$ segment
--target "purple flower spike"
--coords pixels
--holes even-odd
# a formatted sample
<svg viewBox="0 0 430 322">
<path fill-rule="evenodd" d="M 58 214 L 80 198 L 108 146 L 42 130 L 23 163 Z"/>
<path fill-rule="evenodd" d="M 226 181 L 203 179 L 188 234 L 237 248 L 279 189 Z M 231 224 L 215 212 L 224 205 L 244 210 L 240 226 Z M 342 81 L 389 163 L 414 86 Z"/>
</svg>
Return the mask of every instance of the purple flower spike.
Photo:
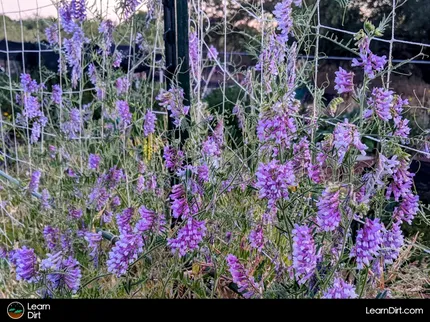
<svg viewBox="0 0 430 322">
<path fill-rule="evenodd" d="M 172 191 L 170 197 L 171 201 L 172 216 L 175 218 L 187 218 L 191 215 L 191 211 L 188 202 L 186 193 L 183 184 L 179 184 L 172 187 Z"/>
<path fill-rule="evenodd" d="M 292 267 L 294 270 L 294 275 L 297 280 L 298 284 L 303 284 L 313 276 L 316 268 L 317 258 L 316 253 L 316 249 L 310 228 L 307 226 L 300 226 L 296 224 L 292 232 L 293 236 L 293 263 Z"/>
<path fill-rule="evenodd" d="M 239 261 L 235 255 L 229 254 L 226 258 L 227 263 L 231 274 L 233 279 L 233 282 L 237 284 L 239 288 L 239 292 L 246 298 L 251 298 L 255 296 L 258 297 L 259 289 L 260 289 L 259 285 L 255 282 L 254 277 L 250 276 L 249 273 Z"/>
<path fill-rule="evenodd" d="M 371 220 L 367 217 L 364 227 L 358 231 L 357 239 L 356 240 L 356 245 L 352 249 L 350 253 L 350 257 L 356 257 L 357 265 L 357 269 L 363 269 L 365 265 L 370 265 L 370 263 L 375 257 L 379 255 L 379 251 L 383 242 L 382 235 L 384 229 L 383 225 L 378 218 Z"/>
<path fill-rule="evenodd" d="M 259 190 L 259 197 L 262 199 L 267 197 L 268 201 L 269 207 L 275 206 L 276 202 L 281 199 L 289 199 L 288 187 L 296 185 L 292 162 L 291 161 L 281 165 L 278 160 L 273 160 L 267 164 L 260 163 L 256 174 L 257 180 L 256 186 Z"/>
<path fill-rule="evenodd" d="M 385 230 L 383 233 L 383 240 L 380 253 L 384 258 L 385 264 L 392 264 L 394 260 L 398 258 L 401 248 L 404 244 L 404 239 L 403 234 L 401 228 L 401 222 L 395 222 L 390 230 Z"/>
<path fill-rule="evenodd" d="M 88 168 L 91 170 L 97 170 L 99 166 L 100 162 L 100 156 L 96 154 L 90 154 L 89 157 L 88 164 Z"/>
<path fill-rule="evenodd" d="M 317 204 L 318 209 L 317 222 L 321 230 L 326 231 L 334 231 L 339 225 L 341 221 L 341 217 L 340 204 L 341 204 L 340 197 L 340 191 L 338 188 L 328 187 L 323 192 Z"/>
<path fill-rule="evenodd" d="M 374 88 L 372 92 L 371 98 L 369 98 L 368 103 L 370 110 L 365 111 L 365 118 L 370 117 L 374 111 L 379 118 L 384 121 L 388 121 L 388 120 L 392 119 L 391 110 L 390 110 L 392 105 L 393 99 L 393 91 L 390 91 L 383 88 Z"/>
<path fill-rule="evenodd" d="M 132 119 L 132 116 L 130 112 L 128 103 L 125 101 L 121 100 L 116 102 L 116 106 L 118 114 L 121 120 L 121 124 L 123 127 L 124 128 L 128 127 L 131 123 Z"/>
<path fill-rule="evenodd" d="M 38 170 L 34 170 L 31 175 L 31 177 L 29 185 L 29 191 L 32 192 L 37 192 L 39 188 L 40 180 L 41 176 L 41 172 Z"/>
<path fill-rule="evenodd" d="M 37 271 L 36 273 L 37 258 L 35 254 L 34 249 L 28 248 L 24 245 L 22 248 L 15 250 L 12 256 L 11 261 L 16 267 L 16 277 L 17 281 L 24 280 L 31 283 L 37 281 Z"/>
<path fill-rule="evenodd" d="M 155 132 L 156 115 L 150 110 L 148 110 L 145 115 L 144 126 L 144 136 L 146 137 Z"/>
<path fill-rule="evenodd" d="M 108 271 L 114 274 L 118 277 L 125 274 L 130 264 L 134 262 L 138 257 L 138 256 L 143 250 L 143 239 L 141 235 L 138 235 L 129 233 L 125 233 L 120 235 L 119 240 L 115 244 L 115 245 L 109 253 L 109 257 L 107 261 Z"/>
<path fill-rule="evenodd" d="M 330 299 L 354 299 L 358 297 L 356 293 L 355 287 L 351 284 L 344 281 L 343 279 L 339 278 L 335 278 L 335 279 L 331 288 L 330 288 L 324 293 L 323 298 Z"/>
<path fill-rule="evenodd" d="M 353 81 L 354 73 L 352 72 L 348 72 L 342 68 L 340 66 L 339 71 L 335 72 L 336 76 L 335 81 L 335 90 L 337 90 L 338 94 L 347 93 L 351 93 L 354 89 L 354 85 Z"/>
<path fill-rule="evenodd" d="M 171 249 L 173 253 L 177 253 L 181 257 L 194 250 L 197 249 L 200 243 L 206 235 L 206 230 L 205 221 L 198 221 L 193 218 L 189 218 L 186 222 L 184 226 L 179 230 L 176 238 L 168 238 L 168 245 Z"/>
</svg>

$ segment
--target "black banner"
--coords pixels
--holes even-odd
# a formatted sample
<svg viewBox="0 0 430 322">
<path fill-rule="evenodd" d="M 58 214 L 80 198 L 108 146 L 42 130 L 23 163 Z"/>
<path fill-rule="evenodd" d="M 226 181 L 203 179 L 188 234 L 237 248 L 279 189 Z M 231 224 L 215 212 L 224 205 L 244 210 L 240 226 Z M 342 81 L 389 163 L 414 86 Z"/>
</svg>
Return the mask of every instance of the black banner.
<svg viewBox="0 0 430 322">
<path fill-rule="evenodd" d="M 25 321 L 29 320 L 52 321 L 124 321 L 152 319 L 187 319 L 191 321 L 209 318 L 211 319 L 217 318 L 230 320 L 237 319 L 254 319 L 258 317 L 288 320 L 296 318 L 315 318 L 319 321 L 323 318 L 343 317 L 347 319 L 356 318 L 392 318 L 401 317 L 406 321 L 415 320 L 430 321 L 430 300 L 424 300 L 155 300 L 133 299 L 99 300 L 85 300 L 81 299 L 65 300 L 4 299 L 3 299 L 0 302 L 3 312 L 0 317 L 0 321 L 10 321 L 14 320 Z"/>
</svg>

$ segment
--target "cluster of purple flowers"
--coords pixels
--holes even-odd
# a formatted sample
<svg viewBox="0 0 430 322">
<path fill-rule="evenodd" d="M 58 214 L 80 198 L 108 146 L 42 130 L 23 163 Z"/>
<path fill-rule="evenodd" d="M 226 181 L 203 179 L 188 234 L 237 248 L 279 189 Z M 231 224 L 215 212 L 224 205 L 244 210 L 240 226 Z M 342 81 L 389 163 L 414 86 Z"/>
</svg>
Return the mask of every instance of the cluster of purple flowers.
<svg viewBox="0 0 430 322">
<path fill-rule="evenodd" d="M 128 90 L 130 86 L 130 83 L 127 77 L 121 77 L 116 80 L 115 85 L 117 90 L 117 94 L 120 95 L 126 93 L 127 93 Z"/>
<path fill-rule="evenodd" d="M 173 253 L 177 253 L 181 257 L 194 250 L 197 249 L 200 243 L 206 235 L 206 230 L 205 221 L 199 221 L 194 218 L 188 218 L 183 226 L 179 230 L 176 238 L 168 238 L 168 245 L 171 249 Z"/>
<path fill-rule="evenodd" d="M 278 160 L 273 160 L 266 164 L 260 163 L 256 173 L 257 180 L 256 187 L 259 191 L 259 197 L 262 199 L 267 197 L 269 208 L 272 208 L 276 206 L 276 202 L 281 199 L 288 199 L 289 195 L 288 188 L 296 185 L 295 177 L 293 169 L 293 164 L 292 160 L 282 165 Z"/>
<path fill-rule="evenodd" d="M 367 146 L 361 142 L 360 138 L 360 134 L 357 128 L 354 124 L 348 123 L 348 120 L 345 120 L 344 123 L 338 123 L 334 129 L 333 138 L 333 144 L 337 151 L 338 159 L 338 163 L 341 164 L 346 154 L 349 150 L 351 146 L 355 147 L 356 149 L 360 151 L 362 155 L 366 155 L 366 152 Z"/>
<path fill-rule="evenodd" d="M 52 101 L 56 104 L 60 105 L 62 102 L 62 88 L 57 84 L 52 86 Z"/>
<path fill-rule="evenodd" d="M 357 235 L 356 242 L 350 253 L 350 257 L 356 257 L 357 269 L 363 269 L 365 265 L 370 265 L 371 261 L 377 257 L 383 241 L 383 231 L 385 230 L 384 225 L 380 221 L 378 217 L 373 220 L 366 218 L 365 222 L 364 227 L 359 230 Z"/>
<path fill-rule="evenodd" d="M 255 281 L 254 279 L 239 261 L 235 255 L 229 254 L 226 258 L 227 263 L 231 274 L 233 279 L 233 282 L 238 285 L 240 293 L 246 298 L 250 298 L 254 296 L 258 295 L 260 287 Z"/>
<path fill-rule="evenodd" d="M 47 272 L 53 271 L 47 274 L 47 279 L 49 286 L 49 290 L 59 290 L 66 287 L 73 293 L 77 292 L 80 286 L 80 281 L 82 276 L 79 262 L 71 256 L 67 257 L 63 256 L 63 253 L 60 251 L 54 254 L 47 254 L 47 258 L 42 260 L 40 269 Z"/>
<path fill-rule="evenodd" d="M 188 218 L 191 214 L 191 210 L 188 201 L 186 192 L 184 186 L 181 184 L 177 184 L 172 187 L 172 191 L 170 195 L 171 203 L 172 216 L 175 218 Z"/>
<path fill-rule="evenodd" d="M 120 233 L 123 234 L 131 233 L 132 231 L 131 221 L 134 214 L 134 208 L 129 207 L 123 210 L 121 213 L 117 214 L 116 219 L 117 226 Z"/>
<path fill-rule="evenodd" d="M 155 132 L 155 129 L 156 117 L 155 113 L 148 109 L 145 115 L 144 126 L 144 136 L 146 137 Z"/>
<path fill-rule="evenodd" d="M 285 96 L 281 102 L 277 102 L 270 110 L 266 110 L 261 113 L 257 128 L 257 135 L 260 142 L 268 145 L 273 150 L 275 155 L 277 154 L 277 146 L 281 146 L 287 148 L 291 145 L 291 141 L 295 136 L 296 131 L 297 131 L 295 119 L 291 115 L 291 113 L 296 113 L 298 109 L 296 101 L 289 96 Z"/>
<path fill-rule="evenodd" d="M 136 224 L 134 230 L 136 232 L 144 233 L 149 231 L 155 233 L 162 233 L 166 231 L 166 227 L 167 223 L 165 218 L 163 214 L 158 214 L 154 211 L 148 209 L 144 206 L 142 206 L 137 210 L 140 215 L 140 220 Z"/>
<path fill-rule="evenodd" d="M 34 170 L 31 175 L 29 186 L 29 188 L 28 186 L 30 192 L 37 192 L 39 188 L 40 180 L 41 176 L 41 172 L 38 170 Z"/>
<path fill-rule="evenodd" d="M 335 90 L 337 90 L 338 94 L 347 93 L 351 93 L 354 89 L 354 85 L 353 81 L 354 73 L 352 72 L 348 72 L 341 67 L 340 66 L 339 71 L 335 72 L 336 77 L 335 80 Z"/>
<path fill-rule="evenodd" d="M 41 195 L 41 201 L 42 209 L 47 210 L 51 209 L 51 197 L 49 191 L 47 189 L 43 189 Z"/>
<path fill-rule="evenodd" d="M 89 155 L 88 164 L 88 169 L 93 170 L 97 170 L 99 166 L 101 158 L 98 154 L 91 154 Z"/>
<path fill-rule="evenodd" d="M 84 239 L 88 242 L 88 246 L 90 250 L 91 250 L 89 254 L 95 263 L 97 263 L 98 259 L 98 253 L 100 245 L 102 238 L 101 232 L 96 233 L 90 232 L 86 232 L 84 235 Z"/>
<path fill-rule="evenodd" d="M 88 206 L 93 206 L 97 212 L 105 207 L 110 199 L 115 197 L 114 191 L 120 183 L 124 178 L 124 174 L 122 169 L 118 169 L 115 165 L 115 167 L 111 168 L 108 172 L 103 174 L 98 178 L 96 183 L 94 187 L 90 193 L 88 197 Z"/>
<path fill-rule="evenodd" d="M 53 46 L 58 44 L 59 40 L 58 29 L 58 25 L 56 24 L 52 24 L 52 25 L 46 28 L 45 31 L 46 39 L 48 40 L 49 44 Z"/>
<path fill-rule="evenodd" d="M 318 211 L 317 214 L 317 222 L 321 230 L 326 231 L 334 231 L 339 225 L 341 221 L 341 208 L 340 191 L 339 187 L 327 187 L 323 192 L 317 204 Z"/>
<path fill-rule="evenodd" d="M 273 13 L 277 21 L 278 25 L 278 29 L 281 33 L 278 36 L 279 40 L 286 44 L 289 38 L 289 35 L 292 34 L 293 21 L 292 14 L 292 7 L 293 1 L 295 5 L 300 6 L 302 1 L 294 0 L 284 0 L 277 4 Z"/>
<path fill-rule="evenodd" d="M 403 235 L 401 228 L 400 221 L 396 221 L 392 226 L 391 230 L 384 230 L 382 239 L 382 243 L 380 252 L 384 259 L 385 264 L 392 264 L 394 260 L 398 258 L 401 248 L 404 244 L 404 240 Z"/>
<path fill-rule="evenodd" d="M 216 161 L 221 155 L 221 150 L 223 143 L 223 123 L 222 121 L 217 124 L 217 125 L 212 134 L 212 135 L 208 136 L 206 140 L 203 142 L 202 147 L 202 154 L 208 158 L 214 158 Z"/>
<path fill-rule="evenodd" d="M 123 10 L 124 15 L 126 19 L 127 19 L 133 15 L 137 8 L 141 3 L 143 1 L 139 0 L 123 0 L 120 2 L 120 6 Z"/>
<path fill-rule="evenodd" d="M 407 99 L 403 100 L 400 96 L 396 95 L 395 94 L 394 98 L 392 111 L 394 124 L 395 126 L 395 130 L 393 134 L 396 136 L 398 136 L 406 139 L 409 136 L 411 128 L 408 126 L 409 120 L 405 119 L 402 115 L 403 111 L 403 107 L 409 104 L 409 102 Z"/>
<path fill-rule="evenodd" d="M 250 243 L 250 246 L 255 249 L 256 249 L 261 252 L 265 243 L 265 241 L 263 227 L 262 225 L 258 225 L 256 228 L 251 231 L 248 238 Z"/>
<path fill-rule="evenodd" d="M 101 22 L 99 27 L 98 30 L 102 35 L 102 40 L 103 38 L 102 45 L 102 51 L 104 55 L 108 55 L 110 52 L 111 47 L 112 43 L 112 38 L 114 27 L 114 26 L 111 20 L 106 20 Z"/>
<path fill-rule="evenodd" d="M 68 64 L 72 69 L 71 78 L 72 83 L 72 87 L 75 88 L 78 82 L 81 77 L 81 71 L 82 51 L 84 44 L 90 41 L 85 36 L 83 29 L 77 24 L 72 21 L 71 25 L 63 23 L 63 28 L 68 32 L 73 35 L 69 38 L 64 38 L 63 45 L 65 50 L 65 54 L 66 60 Z M 68 28 L 72 28 L 69 32 Z"/>
<path fill-rule="evenodd" d="M 143 237 L 139 234 L 125 233 L 120 235 L 113 248 L 109 253 L 109 257 L 107 261 L 108 271 L 118 276 L 125 274 L 130 264 L 134 262 L 138 257 L 138 256 L 143 250 Z"/>
<path fill-rule="evenodd" d="M 127 128 L 131 123 L 132 119 L 132 115 L 130 112 L 129 106 L 127 102 L 122 100 L 120 100 L 116 102 L 116 106 L 117 112 L 120 118 L 122 128 Z"/>
<path fill-rule="evenodd" d="M 190 107 L 184 105 L 184 89 L 176 87 L 171 87 L 168 91 L 161 89 L 160 93 L 157 95 L 156 99 L 159 103 L 160 106 L 165 107 L 170 111 L 170 115 L 173 119 L 173 122 L 177 127 L 180 126 L 181 121 L 189 112 Z"/>
<path fill-rule="evenodd" d="M 24 108 L 22 114 L 18 113 L 17 118 L 17 123 L 24 125 L 22 126 L 30 127 L 30 123 L 32 125 L 31 129 L 31 133 L 30 142 L 33 143 L 37 142 L 40 138 L 42 129 L 46 126 L 48 120 L 45 116 L 42 111 L 37 97 L 31 95 L 36 92 L 45 85 L 38 85 L 36 81 L 31 79 L 31 76 L 28 74 L 21 74 L 20 78 L 21 82 L 21 88 L 23 89 L 23 93 L 19 98 L 19 104 L 23 104 Z"/>
<path fill-rule="evenodd" d="M 191 73 L 193 77 L 193 78 L 197 78 L 197 76 L 199 73 L 199 40 L 196 32 L 192 31 L 194 32 L 190 32 L 189 37 L 189 53 Z"/>
<path fill-rule="evenodd" d="M 165 164 L 166 168 L 172 171 L 175 171 L 182 167 L 185 157 L 184 152 L 175 148 L 171 146 L 165 146 L 163 156 L 165 160 Z"/>
<path fill-rule="evenodd" d="M 330 299 L 353 299 L 359 297 L 356 293 L 355 287 L 351 284 L 346 282 L 341 278 L 337 277 L 334 281 L 332 286 L 325 292 L 324 293 L 323 298 Z"/>
<path fill-rule="evenodd" d="M 297 280 L 298 284 L 303 284 L 313 276 L 316 268 L 317 260 L 316 249 L 311 230 L 308 226 L 303 225 L 303 226 L 296 224 L 292 232 L 293 236 L 293 263 L 292 267 L 294 270 L 294 275 Z"/>
<path fill-rule="evenodd" d="M 122 53 L 118 51 L 115 51 L 113 55 L 113 59 L 112 66 L 116 68 L 120 67 L 123 57 Z"/>
<path fill-rule="evenodd" d="M 360 58 L 360 62 L 358 59 L 354 58 L 352 62 L 352 67 L 363 67 L 366 76 L 370 79 L 374 79 L 376 75 L 375 72 L 379 72 L 383 70 L 385 65 L 387 62 L 386 56 L 379 57 L 371 52 L 370 47 L 370 40 L 367 36 L 363 36 L 359 42 Z"/>
<path fill-rule="evenodd" d="M 375 112 L 380 119 L 384 121 L 389 121 L 392 117 L 391 112 L 391 108 L 393 100 L 393 96 L 394 92 L 383 88 L 374 88 L 371 96 L 368 101 L 369 108 L 364 113 L 364 118 L 368 118 Z"/>
<path fill-rule="evenodd" d="M 57 249 L 60 244 L 60 243 L 61 236 L 59 228 L 55 228 L 51 226 L 45 226 L 45 227 L 43 231 L 43 235 L 48 248 L 51 251 L 55 251 L 53 250 Z"/>
<path fill-rule="evenodd" d="M 62 132 L 70 139 L 75 139 L 79 137 L 81 133 L 82 129 L 83 122 L 82 115 L 81 111 L 77 108 L 72 108 L 69 112 L 69 117 L 68 121 L 63 122 L 60 126 Z"/>
<path fill-rule="evenodd" d="M 33 249 L 23 246 L 23 247 L 14 251 L 11 257 L 11 261 L 16 267 L 16 278 L 19 282 L 19 280 L 24 280 L 28 282 L 33 282 L 37 281 L 37 258 Z"/>
</svg>

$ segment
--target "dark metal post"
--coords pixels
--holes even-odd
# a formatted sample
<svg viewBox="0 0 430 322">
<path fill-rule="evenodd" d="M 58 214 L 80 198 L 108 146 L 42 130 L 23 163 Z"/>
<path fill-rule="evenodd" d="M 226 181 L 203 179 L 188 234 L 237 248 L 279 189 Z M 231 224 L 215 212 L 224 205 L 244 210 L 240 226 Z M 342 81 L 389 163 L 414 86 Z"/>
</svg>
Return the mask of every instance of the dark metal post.
<svg viewBox="0 0 430 322">
<path fill-rule="evenodd" d="M 189 50 L 188 17 L 188 7 L 187 0 L 163 0 L 164 12 L 164 25 L 165 31 L 164 35 L 165 47 L 166 69 L 166 85 L 168 89 L 172 86 L 176 75 L 177 85 L 184 90 L 184 105 L 190 105 L 190 85 Z M 172 138 L 180 139 L 181 148 L 189 135 L 187 128 L 180 133 L 175 127 L 169 113 L 168 128 L 169 132 L 172 133 Z M 176 71 L 179 74 L 175 75 Z"/>
</svg>

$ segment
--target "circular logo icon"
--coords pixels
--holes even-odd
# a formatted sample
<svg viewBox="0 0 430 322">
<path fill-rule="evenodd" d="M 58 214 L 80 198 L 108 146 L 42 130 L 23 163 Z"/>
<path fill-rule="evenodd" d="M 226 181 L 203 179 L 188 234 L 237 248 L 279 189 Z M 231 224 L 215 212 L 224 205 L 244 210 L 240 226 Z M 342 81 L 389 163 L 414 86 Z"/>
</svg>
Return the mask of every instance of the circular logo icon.
<svg viewBox="0 0 430 322">
<path fill-rule="evenodd" d="M 21 303 L 17 302 L 13 302 L 8 305 L 7 310 L 8 316 L 13 319 L 20 319 L 24 314 L 24 307 Z"/>
</svg>

